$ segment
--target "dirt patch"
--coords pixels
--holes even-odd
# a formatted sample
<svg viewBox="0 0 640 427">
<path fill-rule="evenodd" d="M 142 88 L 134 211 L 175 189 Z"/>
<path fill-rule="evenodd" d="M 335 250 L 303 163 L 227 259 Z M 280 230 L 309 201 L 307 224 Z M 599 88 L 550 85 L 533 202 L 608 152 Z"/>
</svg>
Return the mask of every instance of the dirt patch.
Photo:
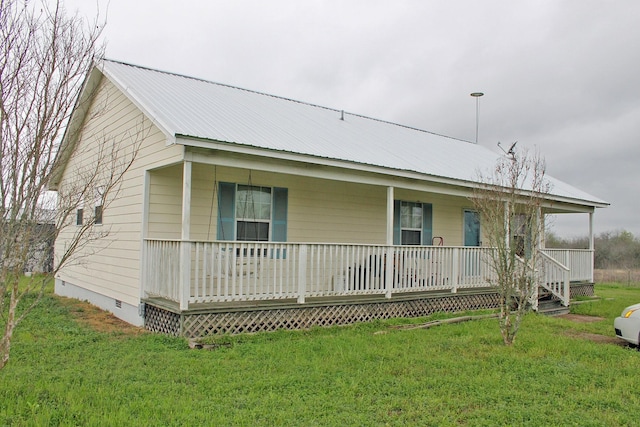
<svg viewBox="0 0 640 427">
<path fill-rule="evenodd" d="M 589 340 L 598 343 L 619 345 L 625 347 L 629 343 L 614 336 L 603 335 L 571 330 L 565 332 L 566 335 L 571 337 Z M 557 317 L 580 323 L 588 323 L 600 321 L 605 319 L 601 317 L 575 314 L 558 315 Z"/>
<path fill-rule="evenodd" d="M 555 317 L 560 318 L 572 321 L 579 323 L 588 323 L 600 321 L 604 320 L 604 318 L 595 316 L 582 315 L 574 314 L 566 314 L 562 315 L 559 315 Z"/>
<path fill-rule="evenodd" d="M 116 317 L 109 312 L 101 309 L 85 301 L 81 301 L 73 298 L 59 297 L 59 300 L 63 306 L 67 307 L 70 313 L 77 321 L 82 323 L 101 333 L 131 335 L 139 335 L 147 332 L 145 329 L 134 326 Z"/>
<path fill-rule="evenodd" d="M 616 337 L 590 333 L 585 332 L 571 331 L 567 331 L 566 334 L 571 337 L 589 340 L 597 343 L 618 345 L 624 347 L 628 346 L 627 342 Z"/>
</svg>

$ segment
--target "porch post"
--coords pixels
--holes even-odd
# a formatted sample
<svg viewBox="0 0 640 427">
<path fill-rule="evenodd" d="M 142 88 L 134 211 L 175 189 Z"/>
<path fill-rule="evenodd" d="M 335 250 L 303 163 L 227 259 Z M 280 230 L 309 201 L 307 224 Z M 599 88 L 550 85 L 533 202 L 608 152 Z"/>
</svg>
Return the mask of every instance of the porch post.
<svg viewBox="0 0 640 427">
<path fill-rule="evenodd" d="M 306 290 L 307 264 L 307 245 L 303 244 L 299 246 L 298 261 L 298 294 L 297 301 L 300 305 L 305 303 Z"/>
<path fill-rule="evenodd" d="M 180 309 L 184 310 L 188 309 L 190 293 L 191 277 L 191 257 L 190 228 L 191 192 L 192 161 L 184 161 L 183 166 L 182 213 L 181 239 L 180 268 L 181 272 L 180 277 Z"/>
<path fill-rule="evenodd" d="M 594 284 L 594 271 L 595 263 L 594 258 L 595 254 L 594 233 L 594 210 L 589 213 L 589 238 L 590 260 L 591 265 L 590 272 L 590 282 Z"/>
<path fill-rule="evenodd" d="M 386 220 L 387 218 L 386 225 L 386 245 L 390 246 L 393 245 L 393 225 L 394 217 L 393 219 L 394 211 L 394 187 L 390 186 L 387 189 L 387 211 Z"/>
<path fill-rule="evenodd" d="M 537 248 L 535 249 L 539 250 L 543 248 L 544 242 L 544 228 L 542 211 L 540 207 L 536 210 L 536 227 L 538 228 L 537 233 L 537 235 L 538 233 L 536 245 L 537 243 Z"/>
<path fill-rule="evenodd" d="M 393 248 L 393 244 L 394 202 L 394 187 L 390 185 L 387 189 L 387 203 L 386 240 L 385 271 L 385 298 L 391 298 L 393 285 L 393 266 L 394 264 L 393 259 L 394 253 Z"/>
<path fill-rule="evenodd" d="M 140 288 L 139 296 L 141 302 L 146 296 L 146 289 L 148 285 L 150 264 L 147 238 L 148 238 L 148 226 L 150 191 L 150 182 L 151 176 L 149 171 L 145 169 L 144 177 L 142 215 L 142 228 L 141 232 L 142 236 L 141 243 L 141 258 L 140 263 L 141 267 L 140 276 Z M 139 314 L 142 316 L 143 307 L 140 301 L 139 307 Z"/>
</svg>

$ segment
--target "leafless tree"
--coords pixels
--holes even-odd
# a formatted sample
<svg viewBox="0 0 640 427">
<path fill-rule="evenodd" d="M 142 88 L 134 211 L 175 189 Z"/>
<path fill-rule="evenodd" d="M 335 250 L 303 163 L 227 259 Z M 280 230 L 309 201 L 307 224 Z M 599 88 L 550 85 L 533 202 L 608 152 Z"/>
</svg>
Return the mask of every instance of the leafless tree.
<svg viewBox="0 0 640 427">
<path fill-rule="evenodd" d="M 92 64 L 103 56 L 104 47 L 98 42 L 105 24 L 98 20 L 88 21 L 78 15 L 67 15 L 61 2 L 0 0 L 0 166 L 1 170 L 0 193 L 0 311 L 3 334 L 0 344 L 0 370 L 8 362 L 13 332 L 42 296 L 45 284 L 61 267 L 72 260 L 75 253 L 108 234 L 108 228 L 93 226 L 101 221 L 101 211 L 114 199 L 123 176 L 130 168 L 135 156 L 135 149 L 123 156 L 117 141 L 108 141 L 93 148 L 91 165 L 70 171 L 74 178 L 53 197 L 48 194 L 47 187 L 57 164 L 61 141 L 74 138 L 67 124 L 74 108 L 81 108 L 79 95 Z M 38 268 L 39 255 L 47 252 L 61 229 L 75 222 L 78 211 L 88 199 L 101 209 L 84 216 L 82 223 L 73 228 L 73 237 L 65 239 L 68 243 L 47 266 Z M 26 277 L 23 272 L 34 269 L 47 270 L 40 274 Z"/>
<path fill-rule="evenodd" d="M 481 185 L 475 190 L 472 200 L 476 209 L 480 215 L 483 239 L 493 250 L 488 252 L 488 263 L 492 271 L 490 283 L 500 291 L 500 310 L 499 323 L 504 343 L 510 345 L 514 342 L 524 314 L 529 310 L 537 295 L 539 254 L 537 249 L 543 237 L 544 225 L 541 215 L 541 210 L 546 195 L 550 190 L 550 185 L 545 176 L 545 162 L 536 154 L 532 155 L 525 150 L 516 150 L 512 148 L 507 155 L 498 160 L 494 170 L 480 176 Z"/>
</svg>

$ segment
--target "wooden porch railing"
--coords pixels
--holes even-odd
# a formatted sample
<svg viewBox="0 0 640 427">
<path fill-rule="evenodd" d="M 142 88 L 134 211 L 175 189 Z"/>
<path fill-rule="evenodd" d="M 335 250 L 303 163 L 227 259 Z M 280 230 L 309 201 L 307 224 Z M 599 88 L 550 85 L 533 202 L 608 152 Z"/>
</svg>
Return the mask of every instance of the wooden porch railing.
<svg viewBox="0 0 640 427">
<path fill-rule="evenodd" d="M 485 287 L 491 272 L 482 255 L 486 248 L 464 247 L 426 247 L 342 244 L 317 244 L 238 242 L 208 242 L 146 239 L 144 244 L 143 275 L 144 293 L 146 297 L 160 297 L 180 303 L 181 310 L 195 303 L 283 299 L 295 299 L 302 304 L 309 297 L 373 294 L 383 294 L 389 297 L 394 293 L 434 290 L 449 290 L 454 292 L 460 287 Z"/>
<path fill-rule="evenodd" d="M 587 249 L 542 249 L 542 252 L 568 268 L 570 272 L 569 280 L 573 282 L 582 281 L 589 282 L 593 282 L 594 260 L 594 251 Z"/>
<path fill-rule="evenodd" d="M 494 274 L 487 262 L 489 248 L 466 247 L 401 246 L 313 243 L 211 242 L 147 239 L 144 243 L 143 272 L 143 289 L 145 297 L 159 297 L 180 303 L 180 309 L 187 309 L 190 304 L 215 302 L 290 299 L 305 303 L 305 298 L 373 294 L 390 294 L 435 290 L 449 290 L 454 293 L 459 288 L 486 287 Z M 543 285 L 558 293 L 568 305 L 568 278 L 590 276 L 588 253 L 577 251 L 561 252 L 544 250 Z M 566 265 L 555 258 L 566 255 L 579 271 L 570 275 Z"/>
<path fill-rule="evenodd" d="M 570 269 L 558 261 L 541 249 L 540 254 L 539 265 L 537 268 L 539 275 L 539 285 L 546 289 L 561 300 L 563 305 L 567 307 L 569 306 L 570 296 Z"/>
</svg>

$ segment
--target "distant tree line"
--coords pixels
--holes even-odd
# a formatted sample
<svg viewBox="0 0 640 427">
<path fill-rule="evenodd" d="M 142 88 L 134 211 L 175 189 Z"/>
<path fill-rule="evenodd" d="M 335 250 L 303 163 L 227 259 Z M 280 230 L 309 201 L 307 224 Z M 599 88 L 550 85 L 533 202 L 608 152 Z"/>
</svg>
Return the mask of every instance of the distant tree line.
<svg viewBox="0 0 640 427">
<path fill-rule="evenodd" d="M 611 232 L 604 232 L 599 234 L 594 237 L 595 259 L 595 269 L 636 269 L 640 268 L 640 239 L 634 236 L 631 232 L 622 230 Z M 551 233 L 547 233 L 545 239 L 547 248 L 556 248 L 585 249 L 589 247 L 588 237 L 580 237 L 567 239 L 559 237 Z"/>
</svg>

